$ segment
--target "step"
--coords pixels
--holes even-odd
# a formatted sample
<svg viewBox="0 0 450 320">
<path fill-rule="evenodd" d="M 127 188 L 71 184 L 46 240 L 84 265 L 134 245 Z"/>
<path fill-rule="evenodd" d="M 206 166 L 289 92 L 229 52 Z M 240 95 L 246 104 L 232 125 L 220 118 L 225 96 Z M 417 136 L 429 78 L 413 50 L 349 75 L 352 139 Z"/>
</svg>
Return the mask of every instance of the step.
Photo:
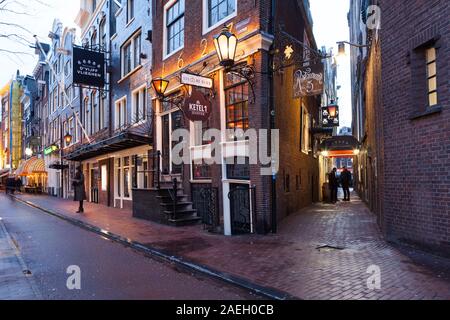
<svg viewBox="0 0 450 320">
<path fill-rule="evenodd" d="M 197 210 L 193 209 L 185 209 L 183 210 L 178 210 L 176 211 L 176 215 L 181 215 L 196 214 L 197 212 Z M 164 211 L 164 214 L 168 215 L 172 215 L 173 213 L 173 211 L 171 210 L 168 210 Z"/>
<path fill-rule="evenodd" d="M 164 203 L 172 202 L 172 198 L 169 196 L 158 196 L 156 197 L 159 201 L 160 200 Z M 180 200 L 183 199 L 184 199 L 188 197 L 189 196 L 182 194 L 184 195 L 177 195 L 177 198 L 179 202 L 184 202 Z"/>
<path fill-rule="evenodd" d="M 184 201 L 180 201 L 175 205 L 180 206 L 194 205 L 193 204 L 192 202 Z M 162 205 L 160 206 L 169 207 L 174 205 L 174 203 L 172 202 L 165 202 L 160 204 Z"/>
<path fill-rule="evenodd" d="M 169 224 L 177 227 L 181 226 L 185 226 L 199 224 L 202 220 L 202 218 L 198 217 L 185 217 L 187 218 L 174 219 L 170 219 L 168 220 Z"/>
</svg>

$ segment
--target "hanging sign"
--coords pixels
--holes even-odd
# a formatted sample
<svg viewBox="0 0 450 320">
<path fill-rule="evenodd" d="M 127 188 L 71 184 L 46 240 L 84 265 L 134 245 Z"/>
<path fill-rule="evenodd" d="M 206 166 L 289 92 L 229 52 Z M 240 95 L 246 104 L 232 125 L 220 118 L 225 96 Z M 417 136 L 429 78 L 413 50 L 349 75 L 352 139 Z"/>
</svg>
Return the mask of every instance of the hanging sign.
<svg viewBox="0 0 450 320">
<path fill-rule="evenodd" d="M 321 108 L 322 122 L 322 127 L 327 128 L 338 127 L 340 126 L 339 115 L 339 107 L 336 105 L 328 105 L 330 106 L 323 107 Z"/>
<path fill-rule="evenodd" d="M 88 49 L 77 47 L 73 47 L 73 73 L 73 83 L 75 84 L 87 86 L 91 87 L 102 88 L 105 86 L 105 54 L 100 52 L 93 51 Z"/>
<path fill-rule="evenodd" d="M 211 89 L 213 88 L 213 79 L 206 77 L 196 75 L 187 73 L 181 73 L 181 83 L 187 85 Z"/>
<path fill-rule="evenodd" d="M 182 109 L 185 115 L 189 120 L 194 122 L 197 121 L 206 121 L 210 118 L 212 111 L 212 103 L 207 99 L 203 93 L 197 90 L 193 89 L 191 96 L 187 97 L 186 98 L 183 105 L 182 104 Z"/>
<path fill-rule="evenodd" d="M 311 96 L 322 95 L 324 88 L 324 67 L 322 62 L 318 62 L 301 68 L 294 72 L 294 98 L 299 98 L 307 96 Z"/>
</svg>

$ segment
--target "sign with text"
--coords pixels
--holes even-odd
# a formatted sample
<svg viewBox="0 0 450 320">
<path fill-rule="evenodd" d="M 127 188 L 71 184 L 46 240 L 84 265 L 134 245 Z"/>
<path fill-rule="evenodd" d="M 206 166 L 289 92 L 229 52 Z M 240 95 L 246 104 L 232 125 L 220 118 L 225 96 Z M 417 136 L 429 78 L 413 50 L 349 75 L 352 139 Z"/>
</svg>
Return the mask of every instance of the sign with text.
<svg viewBox="0 0 450 320">
<path fill-rule="evenodd" d="M 181 73 L 181 83 L 187 85 L 205 88 L 209 89 L 213 88 L 213 79 L 209 78 L 187 73 Z"/>
<path fill-rule="evenodd" d="M 307 96 L 311 96 L 322 95 L 324 88 L 324 67 L 322 61 L 308 66 L 305 66 L 294 72 L 294 98 L 299 98 Z"/>
<path fill-rule="evenodd" d="M 210 118 L 212 111 L 212 103 L 207 99 L 203 93 L 199 91 L 194 89 L 192 92 L 191 96 L 187 97 L 186 98 L 182 108 L 185 115 L 189 120 L 194 122 L 197 121 L 206 121 Z"/>
<path fill-rule="evenodd" d="M 98 52 L 83 48 L 75 47 L 73 49 L 73 83 L 75 84 L 87 86 L 91 87 L 102 88 L 105 86 L 105 57 L 104 53 Z"/>
</svg>

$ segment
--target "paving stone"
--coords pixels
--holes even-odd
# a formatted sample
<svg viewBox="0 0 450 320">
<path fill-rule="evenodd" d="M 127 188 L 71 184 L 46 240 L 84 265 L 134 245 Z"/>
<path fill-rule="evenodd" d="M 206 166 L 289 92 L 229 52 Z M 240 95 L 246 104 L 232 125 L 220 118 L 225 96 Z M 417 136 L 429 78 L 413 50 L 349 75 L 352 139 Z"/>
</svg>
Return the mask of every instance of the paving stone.
<svg viewBox="0 0 450 320">
<path fill-rule="evenodd" d="M 30 201 L 37 205 L 96 226 L 146 245 L 177 255 L 196 263 L 207 265 L 218 270 L 246 278 L 261 285 L 279 289 L 303 299 L 341 298 L 346 299 L 399 299 L 408 298 L 425 299 L 430 296 L 439 299 L 450 299 L 450 270 L 438 277 L 433 269 L 418 264 L 408 255 L 384 241 L 377 225 L 376 218 L 354 194 L 352 203 L 340 203 L 336 205 L 316 204 L 286 218 L 280 225 L 278 234 L 227 237 L 207 233 L 202 226 L 194 226 L 175 228 L 133 218 L 130 211 L 106 207 L 88 202 L 85 206 L 85 214 L 76 214 L 77 206 L 73 201 L 44 196 L 28 195 L 20 195 L 21 199 Z M 381 291 L 367 291 L 367 280 L 370 275 L 366 271 L 370 265 L 378 265 L 381 270 Z M 329 252 L 318 252 L 317 247 L 324 244 L 342 246 L 345 250 L 333 250 Z"/>
</svg>

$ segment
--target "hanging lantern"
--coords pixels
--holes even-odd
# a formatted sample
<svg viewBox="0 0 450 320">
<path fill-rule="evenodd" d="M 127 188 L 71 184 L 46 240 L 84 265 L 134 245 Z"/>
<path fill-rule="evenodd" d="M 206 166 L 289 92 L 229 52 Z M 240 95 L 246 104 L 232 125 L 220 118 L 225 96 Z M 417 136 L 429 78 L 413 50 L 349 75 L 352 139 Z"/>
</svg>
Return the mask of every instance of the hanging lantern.
<svg viewBox="0 0 450 320">
<path fill-rule="evenodd" d="M 218 36 L 214 38 L 214 42 L 220 65 L 229 68 L 233 66 L 235 62 L 235 57 L 237 48 L 238 40 L 236 36 L 232 33 L 230 31 L 228 27 L 224 27 L 221 32 Z"/>
<path fill-rule="evenodd" d="M 158 97 L 163 98 L 166 91 L 169 85 L 169 80 L 168 80 L 161 78 L 156 78 L 152 80 L 152 84 L 155 91 L 158 96 Z"/>
</svg>

